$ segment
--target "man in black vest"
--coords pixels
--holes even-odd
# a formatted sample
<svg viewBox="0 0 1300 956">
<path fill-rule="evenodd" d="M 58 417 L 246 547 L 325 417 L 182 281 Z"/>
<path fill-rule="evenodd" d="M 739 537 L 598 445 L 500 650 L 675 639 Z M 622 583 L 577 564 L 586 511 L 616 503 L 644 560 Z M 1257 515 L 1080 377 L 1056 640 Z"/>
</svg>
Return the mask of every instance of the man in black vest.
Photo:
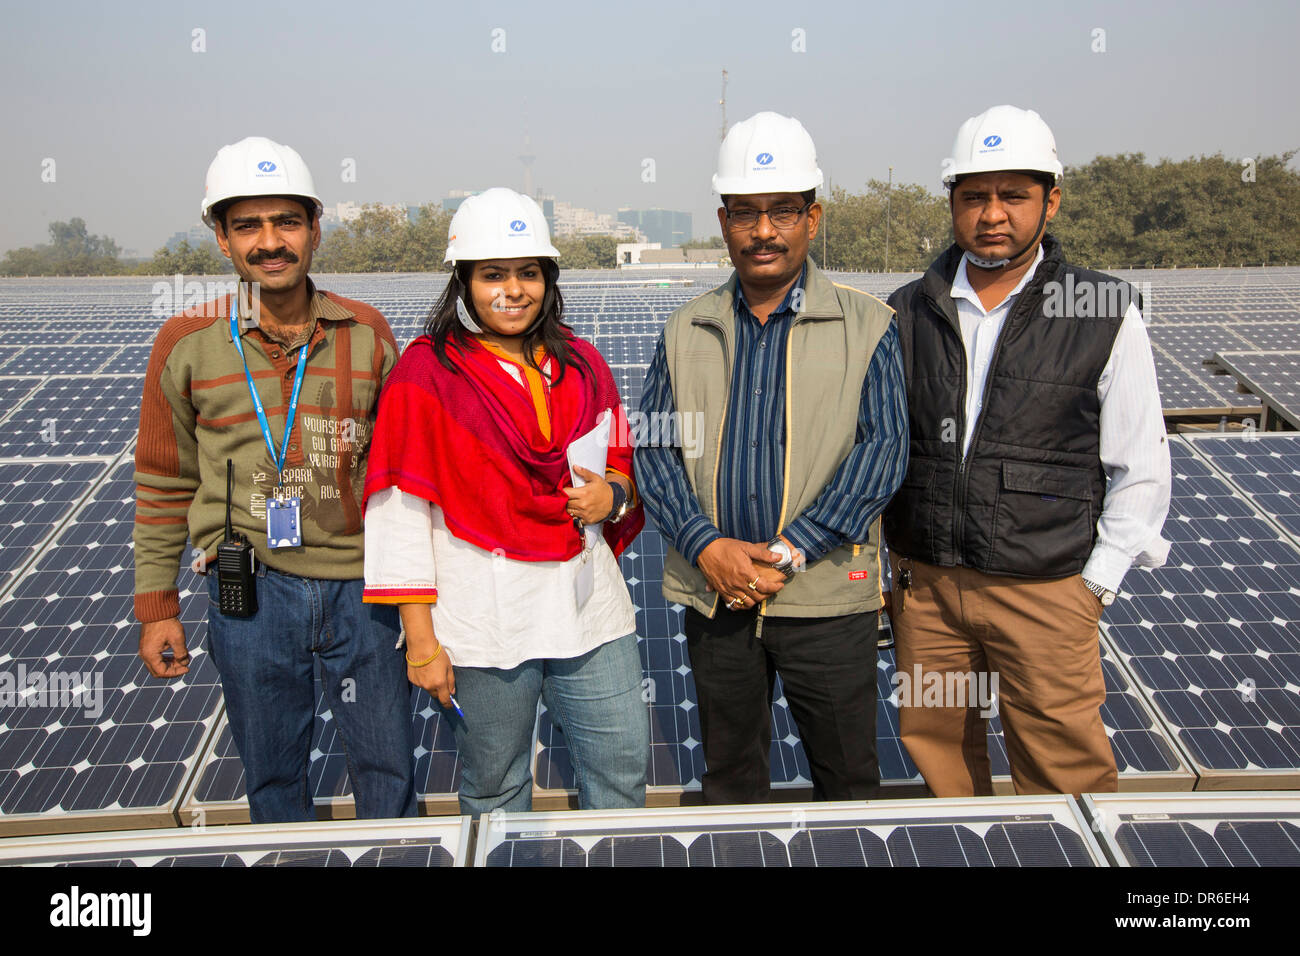
<svg viewBox="0 0 1300 956">
<path fill-rule="evenodd" d="M 1106 693 L 1099 652 L 1098 622 L 1131 565 L 1159 567 L 1169 550 L 1160 533 L 1168 507 L 1171 469 L 1151 350 L 1132 287 L 1116 278 L 1066 264 L 1061 245 L 1044 230 L 1059 208 L 1061 168 L 1051 131 L 1036 113 L 1001 105 L 963 123 L 944 171 L 956 241 L 922 277 L 895 292 L 888 303 L 896 309 L 910 406 L 910 463 L 906 480 L 885 514 L 885 535 L 891 554 L 892 588 L 887 605 L 897 641 L 901 738 L 935 796 L 987 795 L 993 791 L 985 734 L 991 696 L 996 695 L 1016 793 L 1115 791 L 1116 763 L 1098 711 Z"/>
</svg>

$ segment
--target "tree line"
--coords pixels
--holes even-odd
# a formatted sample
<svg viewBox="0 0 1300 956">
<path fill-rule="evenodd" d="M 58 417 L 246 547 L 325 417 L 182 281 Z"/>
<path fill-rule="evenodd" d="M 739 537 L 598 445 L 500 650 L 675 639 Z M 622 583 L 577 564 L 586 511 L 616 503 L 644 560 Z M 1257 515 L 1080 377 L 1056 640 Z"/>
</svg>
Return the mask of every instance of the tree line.
<svg viewBox="0 0 1300 956">
<path fill-rule="evenodd" d="M 1300 263 L 1300 173 L 1288 167 L 1296 151 L 1238 161 L 1217 155 L 1151 164 L 1142 153 L 1095 157 L 1090 163 L 1066 168 L 1061 207 L 1049 230 L 1062 241 L 1070 261 L 1092 268 L 1225 266 Z M 837 186 L 819 198 L 824 207 L 823 231 L 810 250 L 819 267 L 842 271 L 922 271 L 952 240 L 947 197 L 915 184 L 890 185 L 872 178 L 859 193 Z M 315 255 L 313 270 L 319 272 L 442 272 L 450 215 L 432 202 L 419 208 L 415 216 L 377 205 L 365 206 L 360 217 L 330 232 Z M 107 236 L 90 235 L 82 218 L 49 224 L 50 243 L 8 251 L 0 262 L 1 275 L 213 274 L 231 271 L 229 263 L 212 244 L 158 249 L 147 263 L 123 263 L 117 243 Z M 563 268 L 614 268 L 617 239 L 607 235 L 553 239 Z M 687 242 L 687 247 L 719 248 L 722 238 L 715 236 Z"/>
</svg>

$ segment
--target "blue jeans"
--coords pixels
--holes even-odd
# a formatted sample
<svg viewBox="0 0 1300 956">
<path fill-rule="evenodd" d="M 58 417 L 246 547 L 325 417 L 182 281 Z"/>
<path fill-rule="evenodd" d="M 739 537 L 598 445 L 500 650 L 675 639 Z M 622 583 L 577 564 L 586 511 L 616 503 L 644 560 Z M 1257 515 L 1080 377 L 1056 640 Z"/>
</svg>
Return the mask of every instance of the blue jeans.
<svg viewBox="0 0 1300 956">
<path fill-rule="evenodd" d="M 575 773 L 581 809 L 603 809 L 644 806 L 649 754 L 649 708 L 642 698 L 642 671 L 635 634 L 629 634 L 573 659 L 530 659 L 510 669 L 455 667 L 456 698 L 465 714 L 463 719 L 452 710 L 444 711 L 451 721 L 463 769 L 459 800 L 461 813 L 477 815 L 495 810 L 530 811 L 532 786 L 531 764 L 539 695 L 565 736 Z"/>
<path fill-rule="evenodd" d="M 218 610 L 216 568 L 209 573 L 209 648 L 221 677 L 227 716 L 244 769 L 252 823 L 315 820 L 308 773 L 315 705 L 314 682 L 315 656 L 322 662 L 324 694 L 343 746 L 358 818 L 414 817 L 416 809 L 410 692 L 403 650 L 396 648 L 400 619 L 395 607 L 362 602 L 363 580 L 308 579 L 278 572 L 262 565 L 256 575 L 258 613 L 246 619 L 225 616 Z"/>
</svg>

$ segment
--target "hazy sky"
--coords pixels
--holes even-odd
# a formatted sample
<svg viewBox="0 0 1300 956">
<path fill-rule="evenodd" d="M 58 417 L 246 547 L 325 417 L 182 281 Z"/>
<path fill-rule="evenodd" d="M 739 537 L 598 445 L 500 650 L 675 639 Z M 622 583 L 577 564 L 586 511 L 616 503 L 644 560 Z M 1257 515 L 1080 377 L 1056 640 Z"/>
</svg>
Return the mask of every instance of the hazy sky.
<svg viewBox="0 0 1300 956">
<path fill-rule="evenodd" d="M 1038 110 L 1052 127 L 1066 165 L 1104 154 L 1142 151 L 1151 159 L 1221 153 L 1235 158 L 1300 148 L 1296 53 L 1300 6 L 1290 2 L 1058 2 L 720 3 L 707 0 L 577 3 L 290 2 L 6 2 L 0 39 L 1 250 L 46 241 L 48 221 L 82 216 L 91 230 L 145 255 L 197 220 L 206 168 L 219 147 L 248 135 L 267 135 L 302 152 L 324 201 L 426 203 L 455 188 L 521 187 L 522 136 L 532 134 L 536 184 L 561 199 L 608 213 L 620 206 L 690 209 L 698 236 L 717 232 L 710 182 L 719 138 L 720 70 L 728 69 L 727 120 L 732 123 L 764 108 L 796 115 L 812 133 L 826 174 L 851 190 L 887 174 L 937 190 L 940 164 L 962 119 L 1001 102 Z M 341 182 L 341 163 L 356 160 L 356 183 Z M 645 158 L 655 160 L 656 181 L 641 182 Z M 54 159 L 55 183 L 41 182 L 45 159 Z M 192 52 L 194 29 L 203 29 L 206 52 Z M 494 30 L 504 30 L 505 52 L 493 52 Z M 1105 52 L 1093 52 L 1097 28 L 1104 30 Z"/>
</svg>

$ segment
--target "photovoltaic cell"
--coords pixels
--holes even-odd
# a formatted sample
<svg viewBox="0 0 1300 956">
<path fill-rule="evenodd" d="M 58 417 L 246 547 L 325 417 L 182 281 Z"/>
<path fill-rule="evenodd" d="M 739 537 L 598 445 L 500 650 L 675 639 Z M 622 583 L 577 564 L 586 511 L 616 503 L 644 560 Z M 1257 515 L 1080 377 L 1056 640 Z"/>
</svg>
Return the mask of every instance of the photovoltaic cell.
<svg viewBox="0 0 1300 956">
<path fill-rule="evenodd" d="M 0 865 L 14 866 L 113 867 L 431 867 L 466 866 L 470 827 L 469 817 L 455 816 L 421 820 L 348 821 L 160 830 L 7 840 L 0 844 Z"/>
<path fill-rule="evenodd" d="M 4 365 L 3 372 L 7 375 L 40 374 L 88 374 L 96 372 L 118 352 L 120 345 L 90 345 L 58 346 L 30 345 Z"/>
<path fill-rule="evenodd" d="M 1264 520 L 1183 442 L 1171 439 L 1174 480 L 1170 512 L 1162 534 L 1173 543 L 1165 566 L 1152 570 L 1135 569 L 1126 576 L 1120 597 L 1107 611 L 1102 628 L 1170 730 L 1189 755 L 1204 788 L 1212 777 L 1217 788 L 1253 779 L 1282 783 L 1300 782 L 1300 645 L 1295 622 L 1300 620 L 1300 551 Z"/>
<path fill-rule="evenodd" d="M 1220 351 L 1215 354 L 1213 362 L 1230 373 L 1226 377 L 1245 387 L 1263 403 L 1289 423 L 1292 428 L 1300 428 L 1300 352 Z"/>
<path fill-rule="evenodd" d="M 7 586 L 16 571 L 31 557 L 35 550 L 68 514 L 107 466 L 99 462 L 54 462 L 33 464 L 0 464 L 0 591 Z"/>
<path fill-rule="evenodd" d="M 5 422 L 0 432 L 0 458 L 25 457 L 108 456 L 119 454 L 134 438 L 138 427 L 139 407 L 143 377 L 95 378 L 53 376 L 30 394 Z"/>
<path fill-rule="evenodd" d="M 0 678 L 24 686 L 0 707 L 0 831 L 22 830 L 27 814 L 76 814 L 98 820 L 145 815 L 153 822 L 167 821 L 221 705 L 216 670 L 202 646 L 208 597 L 187 567 L 181 578 L 181 615 L 193 659 L 187 676 L 168 682 L 152 679 L 137 656 L 138 628 L 132 613 L 132 536 L 134 505 L 133 465 L 128 461 L 118 467 L 0 602 Z M 95 828 L 96 822 L 69 821 L 69 826 Z"/>
<path fill-rule="evenodd" d="M 1292 793 L 1274 792 L 1224 795 L 1207 793 L 1179 794 L 1086 795 L 1085 812 L 1093 821 L 1100 839 L 1117 865 L 1139 867 L 1179 867 L 1300 866 L 1300 797 Z"/>
<path fill-rule="evenodd" d="M 799 866 L 806 867 L 919 866 L 1098 866 L 1106 863 L 1072 799 L 1062 796 L 950 800 L 893 800 L 868 803 L 788 804 L 735 807 L 516 814 L 495 813 L 481 821 L 475 865 L 495 867 L 635 867 Z"/>
<path fill-rule="evenodd" d="M 415 774 L 417 797 L 423 802 L 433 802 L 441 809 L 454 804 L 460 781 L 461 768 L 450 724 L 443 719 L 441 708 L 421 689 L 412 693 L 413 733 L 417 742 L 415 752 Z M 185 802 L 185 811 L 234 808 L 235 817 L 244 818 L 247 806 L 244 773 L 227 721 L 223 715 L 209 751 L 204 754 L 193 791 Z M 310 755 L 309 786 L 315 803 L 321 808 L 351 805 L 352 789 L 347 773 L 346 757 L 319 683 L 319 671 L 316 691 L 317 707 Z"/>
<path fill-rule="evenodd" d="M 1191 447 L 1209 459 L 1213 465 L 1260 510 L 1279 523 L 1300 542 L 1300 434 L 1258 433 L 1219 437 L 1194 437 Z"/>
</svg>

